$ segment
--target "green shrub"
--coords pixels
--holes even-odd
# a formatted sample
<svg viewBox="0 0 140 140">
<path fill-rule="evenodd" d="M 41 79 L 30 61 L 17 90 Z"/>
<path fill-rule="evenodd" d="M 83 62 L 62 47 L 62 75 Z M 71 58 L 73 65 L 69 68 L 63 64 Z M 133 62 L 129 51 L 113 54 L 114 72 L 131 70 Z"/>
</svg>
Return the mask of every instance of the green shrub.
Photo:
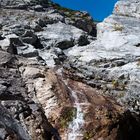
<svg viewBox="0 0 140 140">
<path fill-rule="evenodd" d="M 59 123 L 61 128 L 63 128 L 63 129 L 68 127 L 69 123 L 73 121 L 73 120 L 76 116 L 76 111 L 77 111 L 75 107 L 66 107 L 62 109 L 60 119 L 59 117 L 59 122 L 57 123 Z"/>
</svg>

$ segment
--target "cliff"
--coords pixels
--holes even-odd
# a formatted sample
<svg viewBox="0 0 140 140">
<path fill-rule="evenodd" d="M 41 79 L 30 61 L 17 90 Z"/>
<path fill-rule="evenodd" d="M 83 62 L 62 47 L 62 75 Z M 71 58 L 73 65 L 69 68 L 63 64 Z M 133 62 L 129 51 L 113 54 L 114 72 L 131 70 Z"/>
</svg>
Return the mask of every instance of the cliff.
<svg viewBox="0 0 140 140">
<path fill-rule="evenodd" d="M 113 14 L 108 17 L 101 23 L 95 24 L 94 21 L 86 11 L 75 11 L 60 6 L 50 1 L 44 0 L 0 0 L 0 139 L 5 140 L 133 140 L 139 140 L 140 136 L 139 132 L 140 128 L 140 102 L 139 98 L 140 92 L 139 87 L 140 75 L 139 77 L 140 69 L 139 67 L 140 63 L 140 33 L 140 0 L 121 0 L 116 3 L 114 9 Z"/>
</svg>

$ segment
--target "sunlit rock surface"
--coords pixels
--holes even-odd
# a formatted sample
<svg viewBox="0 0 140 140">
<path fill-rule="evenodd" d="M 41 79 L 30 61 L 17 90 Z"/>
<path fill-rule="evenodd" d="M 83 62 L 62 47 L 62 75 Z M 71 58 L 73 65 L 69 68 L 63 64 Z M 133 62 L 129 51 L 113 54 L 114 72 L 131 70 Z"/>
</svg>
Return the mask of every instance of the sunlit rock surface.
<svg viewBox="0 0 140 140">
<path fill-rule="evenodd" d="M 93 20 L 87 12 L 74 11 L 60 6 L 47 0 L 0 0 L 0 139 L 5 140 L 133 140 L 140 140 L 140 118 L 139 113 L 140 105 L 139 96 L 140 92 L 139 88 L 140 74 L 140 32 L 140 11 L 139 9 L 140 1 L 132 0 L 118 1 L 114 9 L 113 14 L 106 18 L 103 22 L 96 25 Z"/>
<path fill-rule="evenodd" d="M 139 86 L 139 82 L 140 76 L 139 78 L 140 69 L 139 65 L 140 53 L 140 32 L 139 34 L 140 28 L 140 18 L 139 7 L 140 1 L 132 1 L 127 0 L 125 1 L 118 1 L 115 6 L 113 14 L 105 19 L 103 22 L 97 25 L 97 40 L 88 45 L 84 47 L 74 47 L 65 53 L 70 57 L 71 57 L 70 62 L 73 68 L 78 70 L 74 73 L 76 74 L 89 84 L 93 86 L 98 87 L 103 90 L 108 94 L 115 96 L 117 100 L 123 104 L 125 103 L 130 110 L 139 112 L 139 99 L 140 93 Z M 68 67 L 70 66 L 66 65 L 67 69 Z"/>
</svg>

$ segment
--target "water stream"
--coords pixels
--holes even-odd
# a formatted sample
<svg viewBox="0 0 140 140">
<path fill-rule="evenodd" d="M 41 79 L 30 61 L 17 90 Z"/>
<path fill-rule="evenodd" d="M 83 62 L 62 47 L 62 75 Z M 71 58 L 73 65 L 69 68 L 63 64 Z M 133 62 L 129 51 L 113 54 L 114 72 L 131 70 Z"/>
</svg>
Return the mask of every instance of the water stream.
<svg viewBox="0 0 140 140">
<path fill-rule="evenodd" d="M 74 119 L 73 117 L 73 121 L 69 124 L 68 132 L 69 130 L 68 135 L 68 140 L 77 140 L 77 138 L 83 137 L 83 135 L 81 131 L 82 126 L 83 128 L 84 122 L 84 115 L 80 104 L 79 101 L 78 97 L 76 92 L 74 91 L 69 87 L 68 87 L 71 93 L 71 97 L 73 98 L 74 102 L 74 106 L 76 109 L 76 115 Z"/>
<path fill-rule="evenodd" d="M 58 69 L 57 72 L 58 75 L 60 75 L 63 81 L 69 90 L 71 97 L 71 98 L 73 102 L 73 107 L 77 108 L 76 109 L 76 116 L 75 114 L 72 122 L 70 122 L 66 136 L 67 138 L 67 140 L 78 140 L 83 138 L 83 134 L 82 129 L 84 126 L 85 121 L 84 120 L 84 115 L 82 106 L 87 105 L 87 100 L 85 96 L 82 92 L 76 90 L 70 87 L 68 83 L 68 79 L 67 81 L 63 76 L 62 71 L 62 69 Z M 78 96 L 79 93 L 79 97 L 80 96 L 84 97 L 84 101 L 80 101 L 80 100 Z"/>
</svg>

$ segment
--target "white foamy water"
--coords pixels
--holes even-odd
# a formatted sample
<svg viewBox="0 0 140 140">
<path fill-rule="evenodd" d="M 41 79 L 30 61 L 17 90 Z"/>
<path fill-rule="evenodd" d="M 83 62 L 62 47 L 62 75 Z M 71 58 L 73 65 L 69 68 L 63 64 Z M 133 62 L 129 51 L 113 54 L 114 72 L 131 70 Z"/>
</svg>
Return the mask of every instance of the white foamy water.
<svg viewBox="0 0 140 140">
<path fill-rule="evenodd" d="M 84 115 L 82 107 L 85 106 L 89 105 L 87 100 L 85 95 L 82 92 L 76 91 L 70 87 L 69 88 L 68 81 L 63 77 L 62 70 L 63 69 L 58 69 L 57 72 L 58 75 L 61 76 L 62 79 L 65 84 L 69 90 L 71 97 L 71 98 L 73 102 L 73 107 L 77 108 L 76 109 L 76 116 L 75 114 L 72 123 L 71 121 L 68 127 L 68 130 L 66 136 L 66 140 L 78 140 L 83 138 L 83 134 L 82 129 L 84 125 Z M 79 93 L 81 97 L 82 96 L 85 96 L 85 97 L 84 101 L 80 102 L 80 100 L 78 96 Z"/>
<path fill-rule="evenodd" d="M 69 87 L 69 89 L 71 93 L 71 97 L 73 98 L 74 102 L 74 107 L 75 107 L 77 111 L 76 110 L 76 115 L 74 119 L 73 117 L 73 121 L 69 124 L 68 131 L 68 140 L 78 140 L 76 139 L 83 136 L 83 135 L 81 131 L 82 126 L 83 128 L 84 122 L 84 115 L 80 104 L 79 101 L 78 97 L 76 92 L 74 91 Z"/>
</svg>

